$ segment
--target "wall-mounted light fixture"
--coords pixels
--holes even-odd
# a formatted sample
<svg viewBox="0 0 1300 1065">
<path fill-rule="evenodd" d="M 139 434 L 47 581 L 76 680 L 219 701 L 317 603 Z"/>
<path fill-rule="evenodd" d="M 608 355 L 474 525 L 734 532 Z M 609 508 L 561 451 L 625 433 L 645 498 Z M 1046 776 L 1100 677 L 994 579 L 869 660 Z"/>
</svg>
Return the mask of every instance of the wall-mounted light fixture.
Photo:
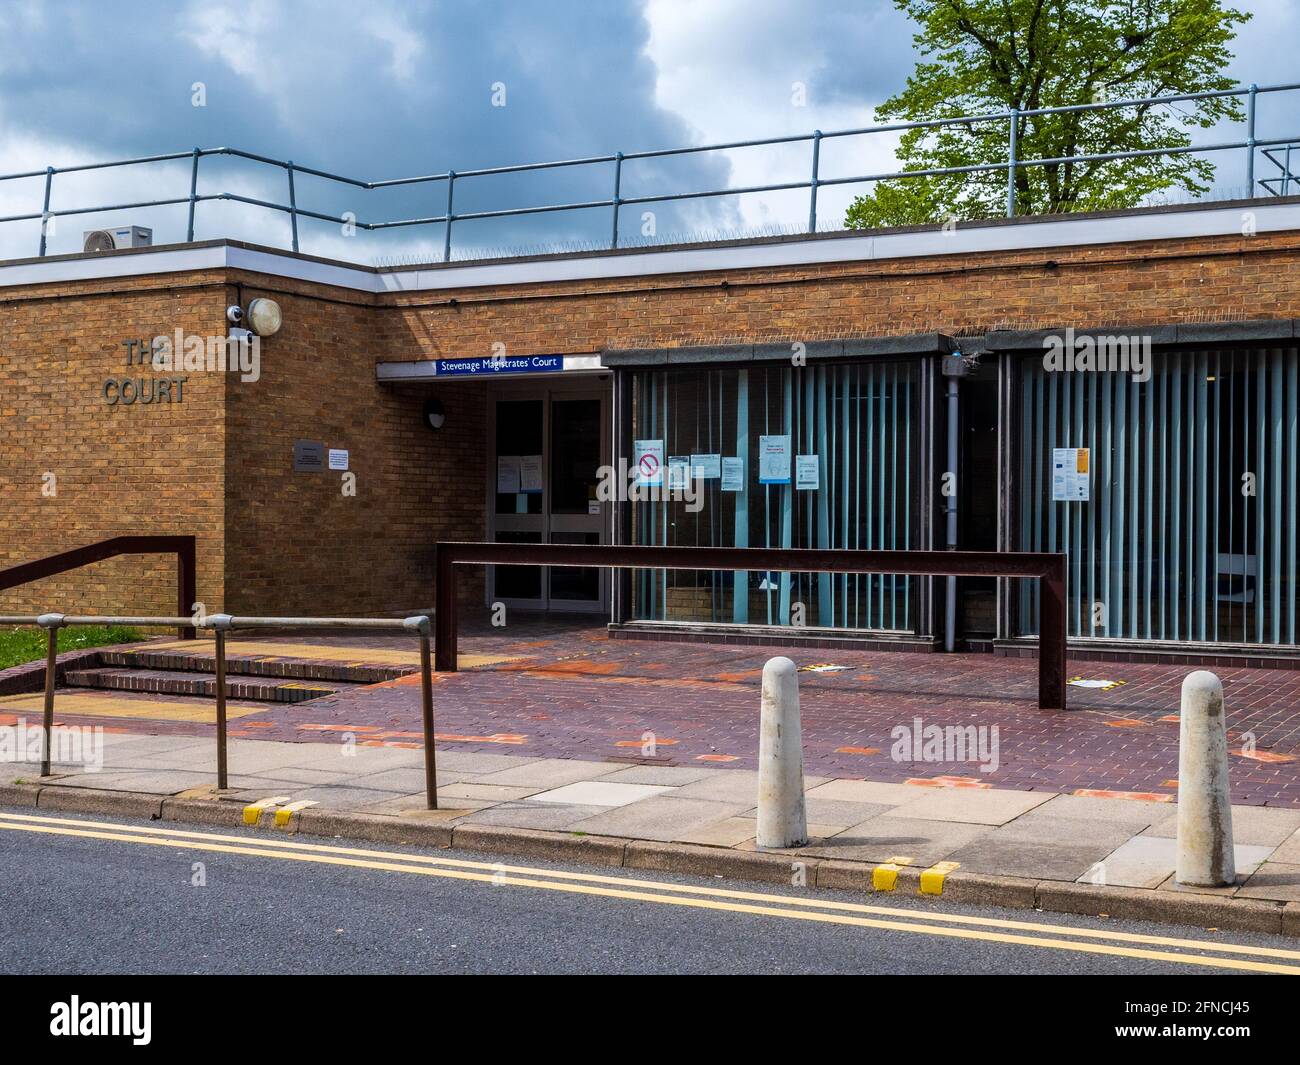
<svg viewBox="0 0 1300 1065">
<path fill-rule="evenodd" d="M 227 320 L 233 326 L 242 326 L 246 320 L 248 329 L 259 336 L 269 336 L 278 332 L 282 325 L 282 313 L 277 301 L 265 298 L 257 298 L 250 302 L 246 311 L 237 304 L 228 307 L 226 313 Z M 232 330 L 232 336 L 237 331 Z"/>
<path fill-rule="evenodd" d="M 445 422 L 446 415 L 443 403 L 437 397 L 431 397 L 425 401 L 423 408 L 423 419 L 426 426 L 433 431 L 440 430 Z"/>
<path fill-rule="evenodd" d="M 282 325 L 282 313 L 279 305 L 276 301 L 265 298 L 258 298 L 251 301 L 248 306 L 247 315 L 248 326 L 258 335 L 264 337 L 272 335 L 279 331 Z"/>
</svg>

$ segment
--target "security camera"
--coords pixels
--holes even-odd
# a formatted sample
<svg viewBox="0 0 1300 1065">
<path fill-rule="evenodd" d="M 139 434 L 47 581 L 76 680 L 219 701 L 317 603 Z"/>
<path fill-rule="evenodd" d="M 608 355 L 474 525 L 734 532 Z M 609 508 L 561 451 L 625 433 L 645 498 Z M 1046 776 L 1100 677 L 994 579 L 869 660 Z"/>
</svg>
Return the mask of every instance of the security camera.
<svg viewBox="0 0 1300 1065">
<path fill-rule="evenodd" d="M 237 305 L 232 305 L 227 308 L 226 317 L 231 324 L 239 324 L 243 319 L 244 313 L 241 307 Z"/>
</svg>

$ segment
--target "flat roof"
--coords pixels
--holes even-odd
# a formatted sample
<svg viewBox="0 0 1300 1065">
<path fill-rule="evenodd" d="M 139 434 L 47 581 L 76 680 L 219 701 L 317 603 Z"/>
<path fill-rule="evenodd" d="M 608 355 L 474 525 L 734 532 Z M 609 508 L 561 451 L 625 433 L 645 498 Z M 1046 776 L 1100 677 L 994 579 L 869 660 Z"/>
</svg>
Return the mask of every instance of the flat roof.
<svg viewBox="0 0 1300 1065">
<path fill-rule="evenodd" d="M 375 295 L 575 281 L 1060 248 L 1179 239 L 1243 235 L 1243 214 L 1252 213 L 1254 233 L 1300 231 L 1300 196 L 1286 198 L 1205 203 L 1115 211 L 961 222 L 949 227 L 935 225 L 759 238 L 647 248 L 632 248 L 391 267 L 372 267 L 225 239 L 100 253 L 82 253 L 0 261 L 0 287 L 146 276 L 216 269 L 233 269 L 322 284 Z"/>
</svg>

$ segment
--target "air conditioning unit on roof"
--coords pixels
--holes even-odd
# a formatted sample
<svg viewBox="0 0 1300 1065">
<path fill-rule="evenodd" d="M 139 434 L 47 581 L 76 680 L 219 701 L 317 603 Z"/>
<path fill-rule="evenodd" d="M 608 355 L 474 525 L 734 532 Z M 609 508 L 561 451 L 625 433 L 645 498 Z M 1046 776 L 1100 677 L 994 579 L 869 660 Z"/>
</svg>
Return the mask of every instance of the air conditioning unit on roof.
<svg viewBox="0 0 1300 1065">
<path fill-rule="evenodd" d="M 83 250 L 87 253 L 96 253 L 131 248 L 152 246 L 152 230 L 147 227 L 129 225 L 110 229 L 84 231 L 83 236 Z"/>
</svg>

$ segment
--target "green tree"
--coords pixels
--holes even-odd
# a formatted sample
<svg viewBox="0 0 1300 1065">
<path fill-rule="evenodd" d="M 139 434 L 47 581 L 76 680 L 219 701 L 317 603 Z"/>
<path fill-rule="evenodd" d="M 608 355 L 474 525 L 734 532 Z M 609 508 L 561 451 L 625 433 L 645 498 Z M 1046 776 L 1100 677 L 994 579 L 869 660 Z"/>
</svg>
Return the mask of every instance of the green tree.
<svg viewBox="0 0 1300 1065">
<path fill-rule="evenodd" d="M 876 109 L 876 122 L 919 122 L 1001 112 L 1220 90 L 1234 86 L 1223 70 L 1231 55 L 1228 45 L 1249 14 L 1223 7 L 1222 0 L 893 0 L 921 27 L 914 39 L 923 56 L 903 90 Z M 1188 146 L 1190 129 L 1244 116 L 1240 98 L 1227 98 L 1018 117 L 1017 159 L 1049 159 Z M 1016 169 L 1016 213 L 1035 214 L 1128 207 L 1161 190 L 1178 189 L 1193 195 L 1206 191 L 1215 169 L 1211 160 L 1181 154 L 1086 162 L 1063 162 Z M 1005 169 L 882 181 L 852 203 L 845 219 L 849 229 L 997 216 L 1006 213 L 1007 175 Z M 903 132 L 897 156 L 900 170 L 922 170 L 999 163 L 1007 160 L 1010 121 L 1001 120 Z"/>
</svg>

